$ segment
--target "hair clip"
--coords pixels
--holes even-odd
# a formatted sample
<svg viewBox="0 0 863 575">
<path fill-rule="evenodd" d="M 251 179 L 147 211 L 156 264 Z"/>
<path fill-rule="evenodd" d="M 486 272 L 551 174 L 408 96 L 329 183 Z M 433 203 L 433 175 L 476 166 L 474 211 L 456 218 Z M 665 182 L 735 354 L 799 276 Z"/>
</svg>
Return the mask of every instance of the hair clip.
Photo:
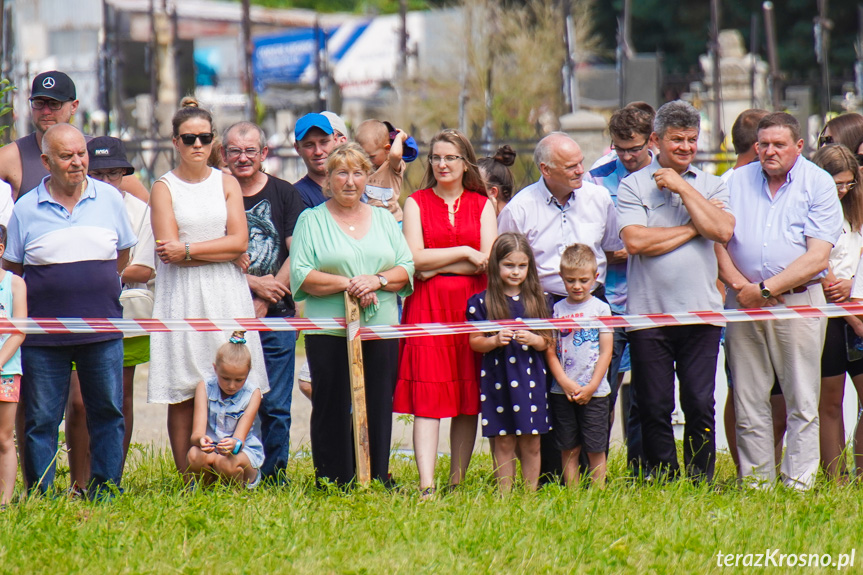
<svg viewBox="0 0 863 575">
<path fill-rule="evenodd" d="M 234 331 L 229 339 L 229 343 L 236 344 L 246 344 L 246 340 L 244 336 L 245 331 Z"/>
</svg>

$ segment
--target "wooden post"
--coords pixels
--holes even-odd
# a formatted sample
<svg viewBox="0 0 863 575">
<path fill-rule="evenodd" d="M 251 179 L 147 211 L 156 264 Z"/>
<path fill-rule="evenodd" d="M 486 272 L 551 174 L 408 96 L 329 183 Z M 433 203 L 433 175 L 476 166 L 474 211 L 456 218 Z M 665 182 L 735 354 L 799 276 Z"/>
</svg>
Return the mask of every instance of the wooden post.
<svg viewBox="0 0 863 575">
<path fill-rule="evenodd" d="M 357 481 L 363 485 L 369 485 L 371 480 L 370 467 L 370 456 L 363 362 L 361 340 L 359 336 L 360 320 L 360 309 L 357 299 L 346 292 L 344 294 L 345 301 L 347 332 L 347 343 L 351 388 L 351 394 Z"/>
</svg>

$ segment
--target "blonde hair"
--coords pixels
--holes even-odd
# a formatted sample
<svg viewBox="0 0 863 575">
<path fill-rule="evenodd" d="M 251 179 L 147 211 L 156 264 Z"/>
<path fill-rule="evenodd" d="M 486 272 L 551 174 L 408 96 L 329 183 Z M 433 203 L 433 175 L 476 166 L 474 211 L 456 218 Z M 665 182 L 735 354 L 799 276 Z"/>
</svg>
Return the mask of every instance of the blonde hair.
<svg viewBox="0 0 863 575">
<path fill-rule="evenodd" d="M 229 341 L 221 345 L 217 351 L 215 361 L 215 365 L 232 365 L 236 366 L 241 365 L 251 368 L 251 354 L 248 349 L 243 331 L 234 331 Z"/>
<path fill-rule="evenodd" d="M 362 122 L 357 129 L 356 134 L 356 140 L 363 148 L 366 144 L 378 146 L 382 148 L 390 143 L 389 138 L 389 130 L 383 122 L 375 119 L 370 119 Z"/>
<path fill-rule="evenodd" d="M 334 172 L 336 168 L 344 166 L 351 167 L 359 167 L 367 174 L 371 173 L 372 169 L 372 164 L 368 156 L 361 146 L 354 142 L 348 142 L 335 147 L 329 154 L 326 163 L 326 168 L 328 173 Z"/>
<path fill-rule="evenodd" d="M 591 268 L 595 274 L 598 267 L 596 257 L 592 249 L 588 245 L 576 243 L 568 246 L 561 255 L 560 266 L 560 272 L 571 272 L 580 269 Z"/>
</svg>

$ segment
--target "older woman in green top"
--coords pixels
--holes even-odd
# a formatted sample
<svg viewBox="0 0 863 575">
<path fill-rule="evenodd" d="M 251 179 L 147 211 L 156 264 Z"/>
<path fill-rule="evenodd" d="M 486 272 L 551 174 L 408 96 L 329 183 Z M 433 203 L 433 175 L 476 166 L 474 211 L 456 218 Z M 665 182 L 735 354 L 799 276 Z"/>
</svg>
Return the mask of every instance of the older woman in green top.
<svg viewBox="0 0 863 575">
<path fill-rule="evenodd" d="M 390 325 L 398 323 L 397 295 L 406 296 L 411 293 L 414 268 L 410 250 L 397 224 L 388 211 L 360 202 L 372 166 L 363 149 L 354 142 L 334 148 L 327 160 L 329 200 L 318 206 L 304 211 L 295 227 L 291 251 L 291 285 L 295 301 L 305 301 L 305 315 L 310 318 L 345 318 L 344 291 L 360 298 L 362 325 Z M 310 431 L 316 476 L 341 484 L 349 483 L 354 476 L 354 450 L 352 437 L 349 365 L 344 330 L 334 331 L 307 332 L 306 350 L 313 382 Z M 397 375 L 398 343 L 395 339 L 362 342 L 372 477 L 387 482 L 392 425 L 392 398 Z"/>
</svg>

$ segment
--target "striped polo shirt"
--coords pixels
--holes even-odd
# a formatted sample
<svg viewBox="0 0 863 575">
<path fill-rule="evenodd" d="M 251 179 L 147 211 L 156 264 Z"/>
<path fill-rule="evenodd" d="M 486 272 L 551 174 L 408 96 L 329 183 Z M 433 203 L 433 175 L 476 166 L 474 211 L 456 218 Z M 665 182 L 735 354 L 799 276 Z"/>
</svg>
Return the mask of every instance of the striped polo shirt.
<svg viewBox="0 0 863 575">
<path fill-rule="evenodd" d="M 117 252 L 132 247 L 137 241 L 127 216 L 121 194 L 112 186 L 88 177 L 86 189 L 71 213 L 52 198 L 43 179 L 35 191 L 20 198 L 16 204 L 8 226 L 8 242 L 3 258 L 11 262 L 22 264 L 27 288 L 28 316 L 37 318 L 68 317 L 113 318 L 123 317 L 119 299 L 121 286 L 117 271 Z M 23 346 L 55 346 L 91 343 L 122 338 L 120 333 L 29 335 Z"/>
</svg>

